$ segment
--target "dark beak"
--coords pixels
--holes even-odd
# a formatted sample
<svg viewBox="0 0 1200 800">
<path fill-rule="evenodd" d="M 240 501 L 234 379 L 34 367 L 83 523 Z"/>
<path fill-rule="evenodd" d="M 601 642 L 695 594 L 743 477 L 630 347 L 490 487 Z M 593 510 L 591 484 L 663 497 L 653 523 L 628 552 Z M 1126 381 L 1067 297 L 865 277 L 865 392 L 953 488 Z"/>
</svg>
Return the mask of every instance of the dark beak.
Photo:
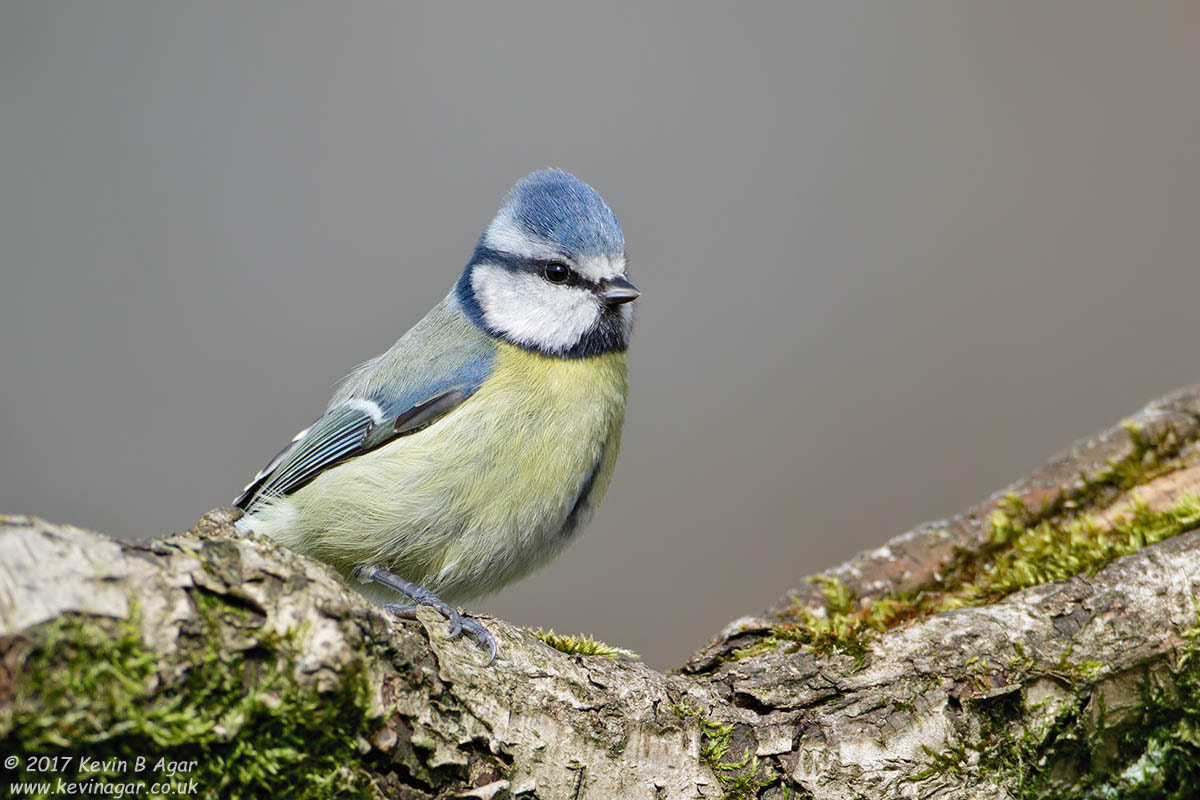
<svg viewBox="0 0 1200 800">
<path fill-rule="evenodd" d="M 630 282 L 622 277 L 604 280 L 600 284 L 599 294 L 609 305 L 618 305 L 630 302 L 640 297 L 640 291 Z"/>
</svg>

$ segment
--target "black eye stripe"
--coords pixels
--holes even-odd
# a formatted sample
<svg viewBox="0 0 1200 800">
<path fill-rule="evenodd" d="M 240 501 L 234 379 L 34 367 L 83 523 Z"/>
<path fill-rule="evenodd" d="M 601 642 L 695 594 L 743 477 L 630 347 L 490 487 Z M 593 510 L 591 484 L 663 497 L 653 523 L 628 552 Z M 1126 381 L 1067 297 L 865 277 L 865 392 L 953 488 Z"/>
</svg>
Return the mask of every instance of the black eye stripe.
<svg viewBox="0 0 1200 800">
<path fill-rule="evenodd" d="M 527 258 L 486 247 L 478 247 L 475 252 L 469 265 L 476 264 L 494 264 L 513 271 L 531 272 L 545 279 L 545 269 L 548 265 L 555 264 L 567 268 L 569 275 L 567 281 L 555 284 L 581 287 L 594 291 L 599 290 L 599 283 L 583 276 L 567 263 L 559 260 Z"/>
</svg>

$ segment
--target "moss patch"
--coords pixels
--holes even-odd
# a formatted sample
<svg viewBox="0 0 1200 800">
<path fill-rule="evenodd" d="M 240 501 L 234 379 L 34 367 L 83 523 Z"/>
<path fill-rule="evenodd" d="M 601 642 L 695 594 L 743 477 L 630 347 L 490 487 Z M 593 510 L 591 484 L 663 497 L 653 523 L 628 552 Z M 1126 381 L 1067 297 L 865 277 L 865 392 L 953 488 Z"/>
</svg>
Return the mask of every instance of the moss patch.
<svg viewBox="0 0 1200 800">
<path fill-rule="evenodd" d="M 1092 574 L 1115 559 L 1200 526 L 1200 495 L 1186 491 L 1172 508 L 1153 513 L 1144 503 L 1137 502 L 1130 511 L 1117 518 L 1110 527 L 1103 527 L 1093 516 L 1085 515 L 1062 522 L 1045 520 L 1035 523 L 997 509 L 991 521 L 992 541 L 990 558 L 961 564 L 951 578 L 951 586 L 936 610 L 993 601 L 1028 587 L 1081 574 Z"/>
<path fill-rule="evenodd" d="M 981 773 L 1009 786 L 1023 800 L 1051 797 L 1069 800 L 1179 800 L 1200 797 L 1200 648 L 1197 644 L 1200 626 L 1184 633 L 1185 643 L 1168 675 L 1145 670 L 1133 677 L 1137 698 L 1134 706 L 1116 713 L 1106 707 L 1103 682 L 1088 697 L 1072 699 L 1059 708 L 1046 731 L 1029 730 L 1007 722 L 996 727 L 992 744 L 980 752 Z"/>
<path fill-rule="evenodd" d="M 557 650 L 568 654 L 585 656 L 616 657 L 622 657 L 636 659 L 640 658 L 637 654 L 630 650 L 609 645 L 585 634 L 568 635 L 558 634 L 551 629 L 547 630 L 540 628 L 533 633 L 538 639 Z"/>
<path fill-rule="evenodd" d="M 963 774 L 967 756 L 966 750 L 961 747 L 949 748 L 943 752 L 938 752 L 922 744 L 922 750 L 931 762 L 930 766 L 909 776 L 907 780 L 914 782 L 919 782 L 936 775 L 952 774 L 957 775 Z"/>
<path fill-rule="evenodd" d="M 738 726 L 733 723 L 723 723 L 709 719 L 699 708 L 676 704 L 673 711 L 681 719 L 696 718 L 700 727 L 700 757 L 711 769 L 722 785 L 722 800 L 749 800 L 758 796 L 759 792 L 779 782 L 780 776 L 763 767 L 754 753 L 756 744 L 748 726 Z M 735 759 L 729 755 L 730 748 L 741 749 L 741 756 Z M 784 787 L 784 797 L 791 797 L 791 787 Z"/>
<path fill-rule="evenodd" d="M 853 593 L 841 582 L 828 576 L 818 575 L 808 580 L 820 583 L 826 600 L 826 607 L 818 611 L 804 605 L 796 605 L 790 612 L 795 620 L 775 625 L 765 637 L 749 647 L 734 651 L 734 659 L 752 657 L 787 644 L 804 646 L 820 654 L 844 654 L 853 657 L 858 668 L 865 663 L 867 648 L 866 634 L 871 630 L 870 612 L 876 606 L 873 602 L 870 609 L 855 606 Z M 890 601 L 882 599 L 874 602 L 882 604 Z"/>
<path fill-rule="evenodd" d="M 733 658 L 751 657 L 792 642 L 823 655 L 840 653 L 853 657 L 859 667 L 865 662 L 869 637 L 906 621 L 963 606 L 991 603 L 1019 590 L 1081 574 L 1093 574 L 1113 560 L 1170 537 L 1200 528 L 1200 495 L 1185 492 L 1171 509 L 1153 511 L 1138 501 L 1131 510 L 1105 525 L 1084 510 L 1103 507 L 1130 489 L 1182 467 L 1177 454 L 1185 444 L 1170 427 L 1152 437 L 1127 424 L 1134 445 L 1128 456 L 1113 463 L 1072 492 L 1060 494 L 1035 513 L 1010 494 L 989 519 L 990 537 L 986 546 L 974 551 L 961 550 L 939 579 L 909 591 L 889 593 L 859 602 L 841 582 L 824 575 L 809 579 L 821 583 L 827 605 L 815 610 L 801 603 L 789 610 L 788 617 L 752 646 L 735 651 Z"/>
<path fill-rule="evenodd" d="M 260 634 L 253 645 L 237 653 L 220 650 L 211 596 L 203 613 L 206 631 L 180 640 L 186 671 L 179 677 L 158 674 L 158 657 L 145 649 L 136 615 L 125 621 L 65 616 L 26 632 L 17 646 L 24 648 L 9 712 L 0 717 L 0 752 L 21 754 L 21 765 L 11 780 L 51 784 L 27 796 L 61 796 L 57 782 L 110 787 L 75 792 L 91 796 L 112 795 L 117 784 L 140 784 L 139 797 L 193 796 L 208 798 L 283 796 L 302 798 L 369 797 L 373 794 L 357 746 L 369 734 L 367 680 L 360 664 L 344 671 L 334 691 L 323 694 L 294 685 L 294 653 L 286 637 Z M 38 767 L 38 756 L 59 760 L 53 772 Z M 230 605 L 229 613 L 242 618 L 246 610 Z"/>
</svg>

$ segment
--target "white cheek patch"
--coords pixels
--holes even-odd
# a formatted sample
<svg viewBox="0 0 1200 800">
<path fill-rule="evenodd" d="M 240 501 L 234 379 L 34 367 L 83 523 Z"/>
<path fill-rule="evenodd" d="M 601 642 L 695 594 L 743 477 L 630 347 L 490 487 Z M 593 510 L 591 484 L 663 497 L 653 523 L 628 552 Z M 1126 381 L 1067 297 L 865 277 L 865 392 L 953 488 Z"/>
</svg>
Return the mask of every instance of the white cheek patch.
<svg viewBox="0 0 1200 800">
<path fill-rule="evenodd" d="M 472 271 L 471 282 L 473 291 L 488 326 L 507 335 L 515 342 L 548 351 L 563 351 L 575 345 L 598 321 L 600 313 L 599 303 L 590 291 L 576 287 L 549 284 L 537 275 L 513 271 L 492 264 L 477 264 Z"/>
<path fill-rule="evenodd" d="M 526 231 L 517 224 L 510 215 L 502 212 L 494 219 L 485 232 L 484 243 L 490 249 L 528 259 L 543 260 L 551 260 L 560 258 L 557 248 L 550 242 Z"/>
</svg>

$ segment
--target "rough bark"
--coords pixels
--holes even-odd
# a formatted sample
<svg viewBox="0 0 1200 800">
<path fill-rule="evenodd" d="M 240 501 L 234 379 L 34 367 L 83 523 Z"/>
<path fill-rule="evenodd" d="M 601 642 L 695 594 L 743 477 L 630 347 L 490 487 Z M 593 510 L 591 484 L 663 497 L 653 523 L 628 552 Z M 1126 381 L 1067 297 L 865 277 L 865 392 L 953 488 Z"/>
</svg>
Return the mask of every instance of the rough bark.
<svg viewBox="0 0 1200 800">
<path fill-rule="evenodd" d="M 51 781 L 43 796 L 64 795 L 62 783 L 145 783 L 135 793 L 150 797 L 156 781 L 176 781 L 180 792 L 202 796 L 374 796 L 400 798 L 827 798 L 1188 796 L 1200 786 L 1200 659 L 1196 655 L 1200 548 L 1200 386 L 1155 402 L 1126 423 L 1075 447 L 1027 479 L 952 520 L 924 525 L 790 590 L 761 616 L 734 621 L 677 672 L 659 673 L 631 659 L 560 652 L 522 628 L 485 617 L 501 648 L 491 669 L 471 642 L 444 639 L 445 623 L 432 611 L 403 624 L 358 596 L 328 567 L 231 528 L 236 511 L 216 510 L 190 531 L 151 542 L 126 541 L 26 517 L 0 517 L 0 754 L 13 757 L 5 780 Z"/>
</svg>

